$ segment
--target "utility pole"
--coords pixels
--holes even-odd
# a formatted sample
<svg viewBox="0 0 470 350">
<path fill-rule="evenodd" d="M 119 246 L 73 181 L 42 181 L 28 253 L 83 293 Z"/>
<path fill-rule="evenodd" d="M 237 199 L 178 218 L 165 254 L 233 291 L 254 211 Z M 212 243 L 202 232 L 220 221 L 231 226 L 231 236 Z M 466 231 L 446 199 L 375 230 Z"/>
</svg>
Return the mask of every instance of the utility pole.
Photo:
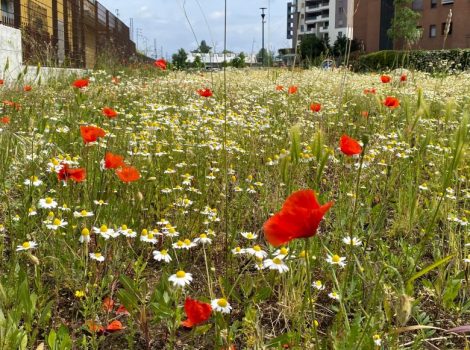
<svg viewBox="0 0 470 350">
<path fill-rule="evenodd" d="M 141 28 L 137 28 L 136 31 L 136 46 L 138 52 L 139 49 L 139 37 L 141 36 L 142 30 Z"/>
<path fill-rule="evenodd" d="M 133 42 L 134 39 L 134 29 L 133 18 L 130 18 L 130 37 Z"/>
<path fill-rule="evenodd" d="M 265 59 L 265 55 L 264 38 L 264 26 L 266 22 L 265 19 L 265 15 L 264 11 L 268 8 L 265 7 L 260 8 L 262 11 L 261 17 L 262 19 L 262 49 L 261 53 L 262 59 L 262 66 L 264 66 Z"/>
</svg>

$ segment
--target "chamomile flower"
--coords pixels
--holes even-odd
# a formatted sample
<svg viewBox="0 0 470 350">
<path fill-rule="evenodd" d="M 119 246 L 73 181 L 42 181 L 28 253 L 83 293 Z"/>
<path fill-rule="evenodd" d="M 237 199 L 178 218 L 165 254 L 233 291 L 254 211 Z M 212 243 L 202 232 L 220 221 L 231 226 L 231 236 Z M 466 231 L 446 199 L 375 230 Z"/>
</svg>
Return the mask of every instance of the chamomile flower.
<svg viewBox="0 0 470 350">
<path fill-rule="evenodd" d="M 62 228 L 66 226 L 67 226 L 68 222 L 65 221 L 61 219 L 57 218 L 55 218 L 52 222 L 51 224 L 47 224 L 46 226 L 48 229 L 55 230 L 59 230 L 57 229 Z"/>
<path fill-rule="evenodd" d="M 282 259 L 283 258 L 276 257 L 272 259 L 266 259 L 263 263 L 265 268 L 271 269 L 272 270 L 276 270 L 280 273 L 283 273 L 288 271 L 289 269 Z"/>
<path fill-rule="evenodd" d="M 119 233 L 129 238 L 133 238 L 136 237 L 137 233 L 131 229 L 126 226 L 128 225 L 122 225 L 120 229 L 119 228 Z"/>
<path fill-rule="evenodd" d="M 108 203 L 100 199 L 101 200 L 95 200 L 93 201 L 95 205 L 101 206 L 108 205 Z"/>
<path fill-rule="evenodd" d="M 30 178 L 25 180 L 23 183 L 24 185 L 28 186 L 32 186 L 37 187 L 41 185 L 42 185 L 43 181 L 41 180 L 36 176 L 31 176 Z"/>
<path fill-rule="evenodd" d="M 94 215 L 94 213 L 90 211 L 83 210 L 81 211 L 74 211 L 73 215 L 75 218 L 79 218 L 90 217 Z"/>
<path fill-rule="evenodd" d="M 37 247 L 37 243 L 34 241 L 26 241 L 20 245 L 17 246 L 16 251 L 24 251 L 36 248 Z"/>
<path fill-rule="evenodd" d="M 466 257 L 468 258 L 464 258 L 463 261 L 468 264 L 470 264 L 470 254 Z"/>
<path fill-rule="evenodd" d="M 79 239 L 80 243 L 86 243 L 90 242 L 90 232 L 87 228 L 83 228 L 81 232 L 81 235 Z"/>
<path fill-rule="evenodd" d="M 246 249 L 241 248 L 241 247 L 238 246 L 236 247 L 231 250 L 233 255 L 238 255 L 246 253 Z"/>
<path fill-rule="evenodd" d="M 258 236 L 258 235 L 251 232 L 241 232 L 240 234 L 245 238 L 249 240 L 253 240 L 259 237 Z"/>
<path fill-rule="evenodd" d="M 219 298 L 217 299 L 213 299 L 211 302 L 211 306 L 213 310 L 219 312 L 223 313 L 227 313 L 227 314 L 231 312 L 232 308 L 231 306 L 225 298 Z"/>
<path fill-rule="evenodd" d="M 180 287 L 184 288 L 186 286 L 190 284 L 193 279 L 191 273 L 187 273 L 183 270 L 179 270 L 174 274 L 169 277 L 169 281 L 172 282 L 173 286 L 176 287 Z"/>
<path fill-rule="evenodd" d="M 33 216 L 37 215 L 37 211 L 33 208 L 29 208 L 28 211 L 28 216 Z"/>
<path fill-rule="evenodd" d="M 289 253 L 289 249 L 285 247 L 280 247 L 282 248 L 278 249 L 274 252 L 274 256 L 278 257 L 282 259 L 286 257 Z"/>
<path fill-rule="evenodd" d="M 325 288 L 325 287 L 322 282 L 321 280 L 318 280 L 314 282 L 313 281 L 312 285 L 314 288 L 320 291 L 324 290 Z"/>
<path fill-rule="evenodd" d="M 354 237 L 346 236 L 348 237 L 344 237 L 342 241 L 343 241 L 344 244 L 351 246 L 360 246 L 362 243 L 363 242 L 359 239 L 355 237 Z"/>
<path fill-rule="evenodd" d="M 158 261 L 163 261 L 167 263 L 171 262 L 172 260 L 171 256 L 169 255 L 167 250 L 164 249 L 159 251 L 158 250 L 154 250 L 153 253 L 153 258 Z"/>
<path fill-rule="evenodd" d="M 339 301 L 340 299 L 340 297 L 338 293 L 334 291 L 328 294 L 328 295 L 331 299 Z"/>
<path fill-rule="evenodd" d="M 377 346 L 381 346 L 382 344 L 382 340 L 380 335 L 379 334 L 375 334 L 374 336 L 373 334 L 373 340 L 375 345 Z"/>
<path fill-rule="evenodd" d="M 151 232 L 146 235 L 142 235 L 141 237 L 141 241 L 154 244 L 157 243 L 157 240 L 155 236 L 152 232 Z"/>
<path fill-rule="evenodd" d="M 39 205 L 38 203 L 39 208 L 48 209 L 55 208 L 57 207 L 57 203 L 54 199 L 50 197 L 46 197 L 39 200 Z"/>
<path fill-rule="evenodd" d="M 64 203 L 62 206 L 58 207 L 58 209 L 62 211 L 67 212 L 71 211 L 71 209 L 67 206 L 68 205 Z"/>
<path fill-rule="evenodd" d="M 90 258 L 99 262 L 103 262 L 105 259 L 105 257 L 99 252 L 94 252 L 96 253 L 91 253 L 89 254 Z"/>
<path fill-rule="evenodd" d="M 340 267 L 344 267 L 346 264 L 345 259 L 346 261 L 346 257 L 339 257 L 341 256 L 334 254 L 336 255 L 329 255 L 327 256 L 326 261 L 332 265 L 339 265 Z"/>
<path fill-rule="evenodd" d="M 254 256 L 258 258 L 264 259 L 267 255 L 267 253 L 261 249 L 262 248 L 258 245 L 256 245 L 254 246 L 246 249 L 246 252 L 249 254 Z"/>
<path fill-rule="evenodd" d="M 204 233 L 199 236 L 199 237 L 194 240 L 194 243 L 198 244 L 199 243 L 206 244 L 210 244 L 212 243 L 212 239 L 207 236 L 208 235 Z"/>
<path fill-rule="evenodd" d="M 107 227 L 107 225 L 102 225 L 99 227 L 93 227 L 92 229 L 94 233 L 99 234 L 104 238 L 107 240 L 108 239 L 113 235 L 115 234 L 114 230 Z"/>
</svg>

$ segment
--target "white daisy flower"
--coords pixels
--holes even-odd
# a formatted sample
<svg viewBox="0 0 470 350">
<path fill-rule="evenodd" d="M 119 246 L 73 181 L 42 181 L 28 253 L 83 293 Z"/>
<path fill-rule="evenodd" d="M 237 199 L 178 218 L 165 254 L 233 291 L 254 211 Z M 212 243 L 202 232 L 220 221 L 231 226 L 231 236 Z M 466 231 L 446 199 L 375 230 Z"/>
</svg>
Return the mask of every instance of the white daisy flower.
<svg viewBox="0 0 470 350">
<path fill-rule="evenodd" d="M 39 208 L 48 209 L 57 207 L 57 202 L 53 199 L 51 197 L 47 197 L 39 200 L 39 205 L 38 203 Z"/>
<path fill-rule="evenodd" d="M 94 215 L 94 213 L 93 212 L 89 212 L 85 210 L 83 210 L 79 212 L 78 211 L 74 211 L 73 216 L 76 218 L 90 217 Z"/>
<path fill-rule="evenodd" d="M 215 299 L 211 301 L 211 306 L 214 311 L 217 311 L 223 313 L 230 313 L 232 309 L 231 305 L 228 302 L 225 298 L 218 298 L 220 299 Z"/>
<path fill-rule="evenodd" d="M 16 251 L 23 251 L 33 249 L 37 247 L 37 243 L 33 241 L 25 241 L 22 245 L 18 245 Z"/>
<path fill-rule="evenodd" d="M 246 249 L 240 248 L 239 246 L 237 247 L 236 247 L 232 249 L 232 253 L 235 255 L 243 254 L 246 253 Z"/>
<path fill-rule="evenodd" d="M 332 299 L 336 300 L 340 300 L 340 297 L 338 293 L 334 291 L 328 294 L 328 296 Z"/>
<path fill-rule="evenodd" d="M 112 236 L 113 237 L 117 236 L 114 230 L 107 227 L 107 225 L 103 225 L 100 227 L 93 227 L 92 229 L 95 234 L 99 234 L 104 238 L 107 240 L 108 239 Z M 118 233 L 117 235 L 119 235 Z"/>
<path fill-rule="evenodd" d="M 36 176 L 31 176 L 28 180 L 27 178 L 24 182 L 23 181 L 24 185 L 37 187 L 41 185 L 44 182 L 41 180 Z"/>
<path fill-rule="evenodd" d="M 323 281 L 318 280 L 314 282 L 313 281 L 312 285 L 314 288 L 320 291 L 324 290 L 325 288 L 325 287 L 322 282 Z"/>
<path fill-rule="evenodd" d="M 344 237 L 342 241 L 343 241 L 344 244 L 352 246 L 360 246 L 362 243 L 363 242 L 359 239 L 355 237 L 354 237 L 346 236 L 348 237 Z"/>
<path fill-rule="evenodd" d="M 248 254 L 253 255 L 257 258 L 262 259 L 264 259 L 267 255 L 267 253 L 261 249 L 262 248 L 258 245 L 256 245 L 251 248 L 247 248 L 246 251 Z"/>
<path fill-rule="evenodd" d="M 90 232 L 87 228 L 83 228 L 81 232 L 81 235 L 79 239 L 80 243 L 86 243 L 90 242 Z"/>
<path fill-rule="evenodd" d="M 374 344 L 377 346 L 381 346 L 382 344 L 382 340 L 379 334 L 375 334 L 373 337 Z"/>
<path fill-rule="evenodd" d="M 95 200 L 93 201 L 95 205 L 101 206 L 106 205 L 108 205 L 108 203 L 100 199 L 101 200 Z"/>
<path fill-rule="evenodd" d="M 258 236 L 258 235 L 251 232 L 241 232 L 240 234 L 245 238 L 249 240 L 253 240 L 259 237 Z"/>
<path fill-rule="evenodd" d="M 163 261 L 167 263 L 171 262 L 172 260 L 171 256 L 168 254 L 167 250 L 163 250 L 165 249 L 158 251 L 159 250 L 154 250 L 153 253 L 153 258 L 158 261 Z"/>
<path fill-rule="evenodd" d="M 183 270 L 179 270 L 179 271 L 169 277 L 169 281 L 172 282 L 173 286 L 176 287 L 180 287 L 184 288 L 186 286 L 190 284 L 193 279 L 191 273 L 187 273 Z"/>
<path fill-rule="evenodd" d="M 335 254 L 336 255 L 328 255 L 326 259 L 326 261 L 332 265 L 339 265 L 340 267 L 344 267 L 346 264 L 345 259 L 346 261 L 346 257 L 341 257 Z"/>
<path fill-rule="evenodd" d="M 33 216 L 37 215 L 37 211 L 33 208 L 29 208 L 28 211 L 28 216 Z"/>
<path fill-rule="evenodd" d="M 105 258 L 101 253 L 97 252 L 95 253 L 91 253 L 89 254 L 90 258 L 99 262 L 102 262 L 106 259 Z"/>
<path fill-rule="evenodd" d="M 210 244 L 212 243 L 212 239 L 207 236 L 208 235 L 204 233 L 194 240 L 195 245 L 196 244 L 201 243 L 204 245 L 205 244 Z"/>
<path fill-rule="evenodd" d="M 137 233 L 131 229 L 126 226 L 128 225 L 122 225 L 120 229 L 118 230 L 120 234 L 121 234 L 129 238 L 133 238 L 136 237 Z"/>
<path fill-rule="evenodd" d="M 272 259 L 266 259 L 263 263 L 265 268 L 268 268 L 272 270 L 276 270 L 280 273 L 283 273 L 288 271 L 289 269 L 288 267 L 281 258 L 277 257 L 276 257 Z"/>
<path fill-rule="evenodd" d="M 47 224 L 46 227 L 49 229 L 53 230 L 57 230 L 57 229 L 65 227 L 65 226 L 69 223 L 61 219 L 57 218 L 55 218 L 52 222 L 51 224 Z"/>
<path fill-rule="evenodd" d="M 275 254 L 273 255 L 282 259 L 288 255 L 289 251 L 289 249 L 285 247 L 281 247 L 281 248 L 276 250 L 273 254 Z"/>
</svg>

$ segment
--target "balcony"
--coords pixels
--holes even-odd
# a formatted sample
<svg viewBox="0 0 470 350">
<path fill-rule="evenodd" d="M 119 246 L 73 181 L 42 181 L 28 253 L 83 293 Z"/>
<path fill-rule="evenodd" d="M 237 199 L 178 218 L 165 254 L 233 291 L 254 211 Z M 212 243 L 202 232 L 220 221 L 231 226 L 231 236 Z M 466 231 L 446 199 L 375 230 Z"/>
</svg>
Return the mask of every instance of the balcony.
<svg viewBox="0 0 470 350">
<path fill-rule="evenodd" d="M 443 5 L 453 4 L 454 2 L 454 0 L 442 0 L 441 3 Z"/>
</svg>

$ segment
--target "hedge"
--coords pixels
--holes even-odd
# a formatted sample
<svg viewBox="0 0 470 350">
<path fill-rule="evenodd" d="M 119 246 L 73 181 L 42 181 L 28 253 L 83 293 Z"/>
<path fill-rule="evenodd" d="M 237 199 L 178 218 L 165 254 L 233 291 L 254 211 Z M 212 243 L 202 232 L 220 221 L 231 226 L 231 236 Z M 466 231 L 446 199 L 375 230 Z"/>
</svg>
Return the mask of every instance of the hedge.
<svg viewBox="0 0 470 350">
<path fill-rule="evenodd" d="M 355 71 L 382 71 L 388 69 L 393 69 L 403 67 L 409 69 L 413 69 L 433 73 L 440 72 L 451 73 L 470 69 L 470 49 L 454 49 L 450 50 L 418 50 L 408 51 L 388 50 L 371 53 L 359 57 L 353 64 Z"/>
</svg>

